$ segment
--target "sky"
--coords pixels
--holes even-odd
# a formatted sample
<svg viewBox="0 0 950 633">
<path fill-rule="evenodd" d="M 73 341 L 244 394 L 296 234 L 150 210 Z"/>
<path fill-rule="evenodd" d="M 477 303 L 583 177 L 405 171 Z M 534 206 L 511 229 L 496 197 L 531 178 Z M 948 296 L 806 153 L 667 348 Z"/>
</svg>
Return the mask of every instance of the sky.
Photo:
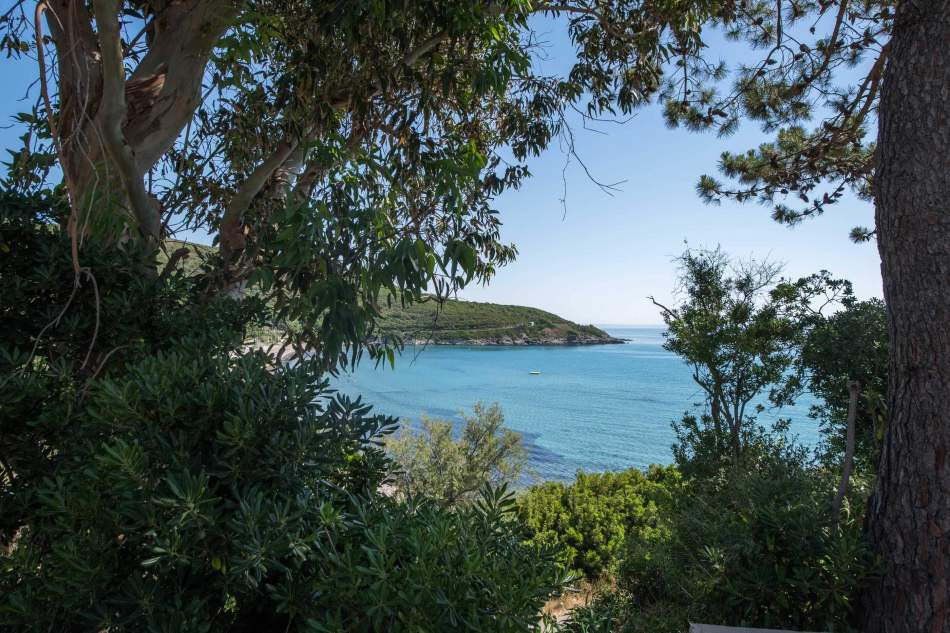
<svg viewBox="0 0 950 633">
<path fill-rule="evenodd" d="M 533 306 L 581 323 L 610 324 L 659 324 L 661 320 L 648 295 L 665 304 L 672 299 L 677 270 L 672 260 L 683 251 L 687 241 L 691 247 L 720 247 L 737 258 L 767 259 L 785 264 L 785 275 L 795 278 L 824 269 L 852 281 L 858 298 L 881 297 L 879 259 L 875 243 L 853 244 L 847 236 L 853 226 L 873 226 L 873 205 L 849 196 L 822 216 L 788 229 L 770 218 L 770 209 L 753 203 L 741 205 L 725 201 L 719 206 L 706 206 L 695 193 L 695 184 L 702 173 L 716 175 L 716 163 L 722 151 L 742 152 L 769 138 L 753 124 L 744 124 L 736 135 L 725 138 L 666 128 L 658 106 L 643 108 L 625 124 L 599 123 L 592 132 L 575 125 L 575 149 L 595 177 L 602 182 L 622 182 L 610 196 L 590 181 L 576 160 L 564 170 L 566 156 L 556 145 L 528 164 L 534 176 L 519 190 L 502 193 L 495 205 L 504 224 L 501 238 L 518 246 L 518 260 L 499 271 L 487 286 L 469 287 L 459 293 L 461 299 Z M 35 76 L 35 69 L 3 59 L 0 64 L 3 89 L 0 98 L 0 144 L 5 148 L 14 147 L 15 128 L 6 128 L 12 114 L 29 106 L 22 98 Z M 533 26 L 548 44 L 545 58 L 536 62 L 543 71 L 561 71 L 572 59 L 566 35 L 551 24 L 537 20 Z M 711 53 L 729 59 L 733 46 L 714 37 L 709 40 Z M 566 178 L 566 205 L 561 203 Z"/>
<path fill-rule="evenodd" d="M 659 310 L 646 298 L 654 295 L 661 304 L 673 299 L 677 271 L 672 261 L 686 247 L 718 247 L 738 258 L 766 259 L 785 264 L 785 275 L 795 278 L 823 270 L 852 281 L 859 299 L 882 296 L 879 257 L 875 243 L 853 244 L 848 233 L 855 226 L 874 226 L 872 203 L 849 196 L 822 216 L 790 228 L 771 220 L 771 209 L 754 203 L 705 205 L 694 189 L 701 174 L 718 175 L 716 166 L 722 151 L 742 152 L 770 138 L 754 124 L 745 123 L 736 134 L 725 138 L 666 127 L 660 107 L 650 105 L 624 124 L 595 124 L 596 133 L 574 125 L 576 151 L 599 182 L 623 182 L 611 197 L 590 181 L 578 163 L 568 165 L 566 207 L 563 203 L 565 154 L 555 147 L 529 165 L 534 176 L 520 190 L 504 193 L 495 204 L 504 223 L 502 238 L 518 245 L 519 259 L 500 271 L 487 287 L 470 287 L 459 294 L 463 299 L 535 306 L 584 324 L 660 324 Z M 546 59 L 535 61 L 545 71 L 561 71 L 571 60 L 572 53 L 566 35 L 550 23 L 534 23 L 548 45 Z M 712 56 L 731 61 L 739 46 L 714 35 L 707 39 Z"/>
</svg>

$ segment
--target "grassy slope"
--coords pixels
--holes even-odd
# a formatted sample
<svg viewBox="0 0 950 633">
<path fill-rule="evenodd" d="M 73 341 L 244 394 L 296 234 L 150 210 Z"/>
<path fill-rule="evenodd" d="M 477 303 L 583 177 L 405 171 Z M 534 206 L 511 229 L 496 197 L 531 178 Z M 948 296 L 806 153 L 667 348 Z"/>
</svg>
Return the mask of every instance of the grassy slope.
<svg viewBox="0 0 950 633">
<path fill-rule="evenodd" d="M 209 254 L 214 251 L 214 247 L 172 239 L 165 240 L 165 246 L 168 256 L 164 252 L 160 251 L 158 256 L 159 270 L 163 267 L 172 253 L 181 248 L 188 248 L 192 253 L 190 256 L 184 259 L 181 265 L 184 269 L 186 274 L 192 274 L 202 264 L 202 256 Z"/>
<path fill-rule="evenodd" d="M 406 308 L 395 306 L 383 310 L 382 331 L 389 333 L 398 333 L 409 339 L 429 340 L 435 343 L 460 342 L 478 340 L 489 342 L 503 342 L 506 338 L 536 341 L 557 339 L 566 341 L 587 342 L 611 339 L 606 333 L 591 325 L 580 325 L 539 309 L 520 306 L 452 300 L 445 301 L 440 312 L 436 302 L 432 300 L 410 306 Z"/>
<path fill-rule="evenodd" d="M 397 305 L 383 309 L 382 332 L 399 334 L 409 341 L 415 339 L 439 343 L 479 341 L 486 342 L 507 342 L 511 341 L 538 342 L 556 340 L 562 342 L 592 342 L 612 340 L 605 332 L 591 325 L 580 325 L 539 309 L 521 306 L 449 300 L 440 307 L 436 301 L 430 300 L 403 308 Z M 169 239 L 165 244 L 169 254 L 184 246 L 196 252 L 182 263 L 187 273 L 193 272 L 201 263 L 203 255 L 213 251 L 213 247 Z M 163 267 L 167 257 L 160 253 L 159 265 Z"/>
</svg>

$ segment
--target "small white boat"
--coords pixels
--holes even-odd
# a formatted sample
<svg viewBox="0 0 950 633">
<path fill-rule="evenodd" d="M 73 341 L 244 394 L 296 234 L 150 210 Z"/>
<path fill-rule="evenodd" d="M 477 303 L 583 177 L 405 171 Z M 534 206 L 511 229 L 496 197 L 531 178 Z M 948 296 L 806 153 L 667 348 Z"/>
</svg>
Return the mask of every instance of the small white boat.
<svg viewBox="0 0 950 633">
<path fill-rule="evenodd" d="M 540 375 L 542 371 L 538 370 L 532 370 L 528 373 L 530 373 L 530 375 Z"/>
</svg>

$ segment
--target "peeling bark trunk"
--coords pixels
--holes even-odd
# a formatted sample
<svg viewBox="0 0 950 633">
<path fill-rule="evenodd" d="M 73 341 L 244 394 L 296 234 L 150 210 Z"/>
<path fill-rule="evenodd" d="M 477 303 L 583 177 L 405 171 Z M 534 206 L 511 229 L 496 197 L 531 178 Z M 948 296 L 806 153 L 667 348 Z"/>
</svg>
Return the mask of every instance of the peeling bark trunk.
<svg viewBox="0 0 950 633">
<path fill-rule="evenodd" d="M 141 180 L 172 146 L 199 104 L 202 79 L 213 48 L 239 9 L 239 4 L 222 0 L 196 0 L 156 4 L 152 24 L 149 50 L 125 84 L 126 107 L 122 121 L 115 122 L 117 108 L 103 108 L 103 71 L 98 36 L 93 27 L 93 17 L 84 3 L 67 0 L 51 0 L 47 14 L 47 23 L 57 51 L 59 105 L 58 126 L 63 148 L 63 168 L 76 191 L 71 192 L 82 216 L 110 205 L 96 204 L 102 200 L 116 200 L 130 208 L 144 206 L 127 192 L 129 178 Z M 151 217 L 135 216 L 145 235 L 154 232 L 161 222 L 159 205 L 151 204 Z M 121 140 L 128 151 L 119 156 L 108 151 L 103 139 L 115 139 L 116 125 L 120 126 Z"/>
<path fill-rule="evenodd" d="M 868 511 L 867 527 L 871 545 L 883 563 L 882 576 L 865 592 L 863 610 L 866 633 L 938 633 L 950 631 L 950 409 L 950 54 L 950 2 L 946 0 L 919 0 L 898 5 L 883 84 L 879 116 L 878 167 L 875 178 L 876 222 L 889 324 L 890 354 L 887 422 L 877 483 Z"/>
</svg>

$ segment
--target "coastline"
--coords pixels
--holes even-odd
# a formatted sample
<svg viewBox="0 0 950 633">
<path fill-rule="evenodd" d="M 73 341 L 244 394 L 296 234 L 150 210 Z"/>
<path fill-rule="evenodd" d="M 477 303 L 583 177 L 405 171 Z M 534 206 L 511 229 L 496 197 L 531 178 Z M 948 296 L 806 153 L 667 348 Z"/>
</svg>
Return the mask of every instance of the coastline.
<svg viewBox="0 0 950 633">
<path fill-rule="evenodd" d="M 446 346 L 471 346 L 475 347 L 502 346 L 524 347 L 531 346 L 584 346 L 606 344 L 626 344 L 626 340 L 613 337 L 579 337 L 575 338 L 559 337 L 548 337 L 540 338 L 503 336 L 492 338 L 473 338 L 469 339 L 455 338 L 436 339 L 414 338 L 406 338 L 404 342 L 408 346 L 425 346 L 429 345 Z"/>
</svg>

